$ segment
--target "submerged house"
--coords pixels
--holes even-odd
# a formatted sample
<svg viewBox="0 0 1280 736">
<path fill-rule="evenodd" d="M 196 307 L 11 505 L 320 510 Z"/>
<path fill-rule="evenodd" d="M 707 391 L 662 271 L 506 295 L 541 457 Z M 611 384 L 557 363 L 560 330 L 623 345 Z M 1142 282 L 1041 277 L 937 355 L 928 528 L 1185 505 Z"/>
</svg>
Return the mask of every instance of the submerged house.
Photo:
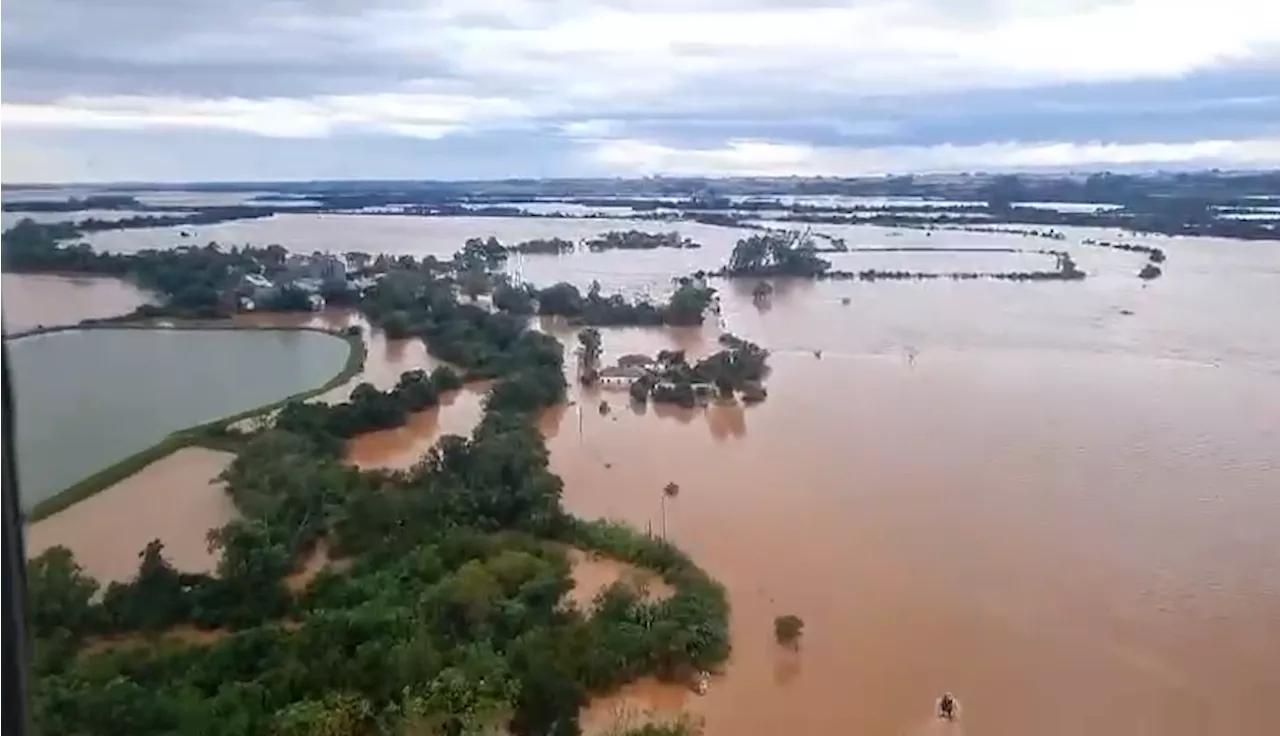
<svg viewBox="0 0 1280 736">
<path fill-rule="evenodd" d="M 627 354 L 620 357 L 617 362 L 618 366 L 624 368 L 637 368 L 648 369 L 656 365 L 656 361 L 648 355 L 638 354 Z"/>
<path fill-rule="evenodd" d="M 609 366 L 599 370 L 597 376 L 600 386 L 625 389 L 630 387 L 632 383 L 646 375 L 647 371 L 639 366 Z"/>
<path fill-rule="evenodd" d="M 243 277 L 238 290 L 241 296 L 241 304 L 245 309 L 253 310 L 255 304 L 260 304 L 276 297 L 280 292 L 280 287 L 273 281 L 259 274 L 248 274 Z"/>
</svg>

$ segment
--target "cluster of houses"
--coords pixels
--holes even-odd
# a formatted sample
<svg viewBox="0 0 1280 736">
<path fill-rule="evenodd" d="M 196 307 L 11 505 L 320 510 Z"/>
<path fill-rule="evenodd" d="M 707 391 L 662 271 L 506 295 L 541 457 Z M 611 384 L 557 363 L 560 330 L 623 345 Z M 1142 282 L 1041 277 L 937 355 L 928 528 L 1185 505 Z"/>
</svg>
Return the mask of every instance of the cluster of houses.
<svg viewBox="0 0 1280 736">
<path fill-rule="evenodd" d="M 659 379 L 654 382 L 653 386 L 658 389 L 676 387 L 673 382 L 660 378 L 664 371 L 664 366 L 660 361 L 643 354 L 628 354 L 620 357 L 615 365 L 607 366 L 596 371 L 596 380 L 601 387 L 610 389 L 627 390 L 637 381 L 646 378 Z M 761 383 L 752 380 L 741 387 L 741 393 L 745 402 L 752 403 L 763 401 L 768 394 Z M 717 392 L 716 386 L 710 382 L 700 381 L 689 383 L 696 397 L 703 398 L 715 396 Z"/>
<path fill-rule="evenodd" d="M 658 372 L 660 367 L 657 361 L 644 354 L 628 354 L 620 357 L 616 365 L 608 366 L 600 369 L 597 373 L 598 382 L 602 387 L 625 389 L 629 388 L 633 382 L 650 374 Z"/>
<path fill-rule="evenodd" d="M 633 383 L 645 377 L 659 378 L 663 373 L 663 366 L 659 361 L 644 354 L 628 354 L 620 357 L 616 365 L 606 366 L 597 372 L 596 377 L 599 385 L 605 388 L 625 390 L 630 388 Z M 715 391 L 714 384 L 707 382 L 694 382 L 689 385 L 697 396 L 713 395 Z M 673 388 L 675 383 L 667 380 L 657 380 L 653 385 L 658 388 Z"/>
<path fill-rule="evenodd" d="M 278 297 L 287 289 L 305 293 L 313 310 L 324 309 L 325 303 L 324 292 L 339 289 L 361 291 L 375 284 L 380 275 L 353 277 L 351 267 L 346 258 L 332 254 L 316 252 L 312 254 L 288 254 L 281 271 L 271 278 L 262 273 L 247 274 L 242 277 L 236 292 L 240 309 L 250 311 Z"/>
</svg>

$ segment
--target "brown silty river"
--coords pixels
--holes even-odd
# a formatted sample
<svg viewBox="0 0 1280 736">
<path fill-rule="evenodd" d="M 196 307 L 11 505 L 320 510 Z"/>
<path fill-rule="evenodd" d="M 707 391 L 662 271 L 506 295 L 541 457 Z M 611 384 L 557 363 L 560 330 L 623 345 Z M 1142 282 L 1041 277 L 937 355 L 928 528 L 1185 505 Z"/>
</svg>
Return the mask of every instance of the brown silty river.
<svg viewBox="0 0 1280 736">
<path fill-rule="evenodd" d="M 1164 277 L 1145 285 L 1136 276 L 1142 256 L 1074 245 L 1097 231 L 1071 231 L 1065 244 L 1007 236 L 908 233 L 890 240 L 877 228 L 830 228 L 851 243 L 1068 247 L 1091 277 L 1083 283 L 781 283 L 769 304 L 753 305 L 749 283 L 721 284 L 722 316 L 700 330 L 603 329 L 605 358 L 672 347 L 711 353 L 723 328 L 773 349 L 768 400 L 759 406 L 632 410 L 623 394 L 574 391 L 575 404 L 550 412 L 543 423 L 568 508 L 579 515 L 612 517 L 667 533 L 728 587 L 733 605 L 734 657 L 704 697 L 678 687 L 642 683 L 592 705 L 583 722 L 592 731 L 631 709 L 687 710 L 704 717 L 709 736 L 939 733 L 931 717 L 934 700 L 944 689 L 957 693 L 964 717 L 950 733 L 1003 735 L 1275 734 L 1274 694 L 1280 691 L 1280 298 L 1280 244 L 1158 238 L 1169 257 Z M 521 268 L 535 284 L 560 279 L 656 292 L 690 265 L 720 264 L 737 235 L 707 227 L 702 251 L 622 253 L 524 259 Z M 480 413 L 481 394 L 467 390 L 403 428 L 360 438 L 349 447 L 352 461 L 364 466 L 409 464 L 443 432 L 467 432 Z M 366 379 L 387 386 L 401 370 L 434 365 L 420 343 L 372 337 Z M 420 252 L 451 252 L 459 225 L 418 218 Z M 800 652 L 787 652 L 773 642 L 772 619 L 786 613 L 806 621 Z M 682 491 L 662 511 L 662 487 L 672 480 Z M 312 319 L 345 325 L 351 316 L 325 313 Z M 297 246 L 285 237 L 239 238 Z M 477 219 L 470 235 L 489 233 Z"/>
</svg>

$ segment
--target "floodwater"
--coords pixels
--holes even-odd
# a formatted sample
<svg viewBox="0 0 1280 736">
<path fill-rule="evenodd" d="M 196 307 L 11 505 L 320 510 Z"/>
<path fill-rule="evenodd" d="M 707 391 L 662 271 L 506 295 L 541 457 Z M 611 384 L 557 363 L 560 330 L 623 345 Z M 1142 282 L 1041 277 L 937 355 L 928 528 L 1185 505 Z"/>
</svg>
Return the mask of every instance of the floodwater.
<svg viewBox="0 0 1280 736">
<path fill-rule="evenodd" d="M 149 300 L 147 293 L 120 279 L 106 277 L 21 274 L 5 273 L 3 277 L 3 325 L 6 333 L 14 333 L 39 327 L 74 325 L 86 318 L 103 318 L 131 312 Z"/>
<path fill-rule="evenodd" d="M 105 586 L 110 581 L 126 581 L 138 572 L 138 554 L 154 538 L 163 542 L 165 558 L 179 570 L 190 572 L 213 572 L 218 561 L 206 544 L 206 531 L 237 518 L 236 508 L 217 477 L 230 463 L 234 454 L 188 446 L 152 464 L 137 473 L 71 507 L 29 526 L 26 532 L 28 556 L 35 556 L 55 545 L 67 546 L 87 573 Z"/>
<path fill-rule="evenodd" d="M 62 331 L 19 338 L 7 343 L 13 392 L 19 477 L 24 506 L 30 507 L 110 464 L 153 445 L 172 432 L 244 411 L 321 385 L 343 369 L 350 348 L 346 341 L 336 336 L 307 331 L 91 329 Z"/>
<path fill-rule="evenodd" d="M 590 611 L 596 596 L 615 583 L 622 582 L 651 599 L 658 600 L 674 595 L 674 589 L 654 573 L 620 561 L 596 555 L 574 548 L 568 548 L 567 553 L 572 569 L 573 588 L 567 596 L 580 610 Z"/>
<path fill-rule="evenodd" d="M 710 736 L 969 733 L 996 736 L 1273 734 L 1272 694 L 1280 690 L 1280 392 L 1280 243 L 1179 238 L 1123 239 L 1159 245 L 1169 254 L 1162 279 L 1139 281 L 1143 255 L 1082 246 L 1083 237 L 1117 240 L 1116 233 L 1068 228 L 1064 242 L 1009 235 L 830 226 L 852 246 L 1067 248 L 1090 277 L 1082 282 L 778 283 L 771 300 L 753 303 L 750 283 L 721 284 L 722 315 L 702 330 L 602 330 L 606 363 L 625 353 L 679 347 L 696 354 L 713 351 L 721 328 L 774 350 L 769 400 L 758 406 L 631 410 L 619 394 L 579 392 L 544 420 L 553 467 L 565 480 L 565 505 L 580 515 L 619 518 L 670 536 L 727 585 L 733 606 L 734 658 L 706 695 L 646 682 L 596 702 L 583 719 L 593 730 L 607 726 L 618 704 L 699 713 Z M 505 241 L 616 228 L 619 222 L 369 217 L 342 223 L 252 224 L 286 245 L 447 254 L 469 236 L 496 235 Z M 657 291 L 695 264 L 721 265 L 738 233 L 680 223 L 678 230 L 707 244 L 704 250 L 590 253 L 520 259 L 525 278 Z M 439 433 L 425 420 L 415 439 L 352 448 L 357 463 L 402 466 Z M 368 373 L 393 377 L 391 366 L 429 365 L 419 344 L 384 342 L 370 351 Z M 772 619 L 797 614 L 807 624 L 799 653 L 773 643 Z M 965 705 L 961 727 L 941 729 L 931 718 L 936 696 L 949 689 Z M 680 496 L 663 501 L 662 487 L 674 480 Z M 603 396 L 614 408 L 602 417 L 594 407 Z M 924 253 L 919 269 L 943 262 Z"/>
</svg>

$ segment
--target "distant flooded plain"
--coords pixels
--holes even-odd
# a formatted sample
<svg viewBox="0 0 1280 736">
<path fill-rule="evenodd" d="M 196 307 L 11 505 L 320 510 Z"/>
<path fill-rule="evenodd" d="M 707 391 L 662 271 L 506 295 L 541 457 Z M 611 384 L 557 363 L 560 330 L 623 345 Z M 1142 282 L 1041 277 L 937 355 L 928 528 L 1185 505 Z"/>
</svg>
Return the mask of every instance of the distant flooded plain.
<svg viewBox="0 0 1280 736">
<path fill-rule="evenodd" d="M 779 283 L 771 301 L 753 303 L 750 283 L 720 283 L 722 316 L 699 330 L 603 329 L 605 357 L 674 347 L 710 353 L 723 329 L 773 349 L 769 400 L 759 406 L 632 410 L 622 393 L 573 391 L 573 402 L 543 418 L 554 468 L 565 480 L 565 502 L 575 514 L 619 518 L 670 536 L 728 586 L 733 606 L 734 657 L 706 696 L 647 682 L 595 703 L 583 721 L 603 729 L 625 708 L 685 709 L 704 716 L 709 736 L 930 734 L 934 698 L 950 689 L 963 704 L 963 732 L 996 736 L 1273 734 L 1272 694 L 1280 690 L 1280 415 L 1280 243 L 1168 238 L 1149 240 L 1169 253 L 1162 279 L 1139 281 L 1141 255 L 1082 246 L 1080 239 L 1118 234 L 1073 230 L 1061 243 L 1019 236 L 832 228 L 852 246 L 920 242 L 944 247 L 1066 248 L 1091 276 L 1083 283 Z M 281 215 L 259 223 L 231 223 L 238 235 L 218 241 L 448 255 L 467 237 L 579 237 L 620 226 L 610 222 L 356 217 L 328 221 Z M 707 244 L 704 249 L 521 258 L 522 275 L 537 284 L 561 279 L 655 293 L 692 267 L 718 267 L 739 235 L 730 230 L 681 224 L 680 231 Z M 465 393 L 406 427 L 352 442 L 348 457 L 362 466 L 405 466 L 443 432 L 466 432 L 479 414 L 480 395 Z M 422 344 L 374 335 L 366 373 L 380 385 L 405 368 L 433 365 Z M 773 644 L 772 618 L 795 613 L 807 623 L 798 655 Z M 317 323 L 346 324 L 351 315 L 321 314 Z M 663 503 L 662 487 L 679 483 L 680 495 Z M 549 323 L 543 326 L 571 343 L 573 333 Z"/>
</svg>

